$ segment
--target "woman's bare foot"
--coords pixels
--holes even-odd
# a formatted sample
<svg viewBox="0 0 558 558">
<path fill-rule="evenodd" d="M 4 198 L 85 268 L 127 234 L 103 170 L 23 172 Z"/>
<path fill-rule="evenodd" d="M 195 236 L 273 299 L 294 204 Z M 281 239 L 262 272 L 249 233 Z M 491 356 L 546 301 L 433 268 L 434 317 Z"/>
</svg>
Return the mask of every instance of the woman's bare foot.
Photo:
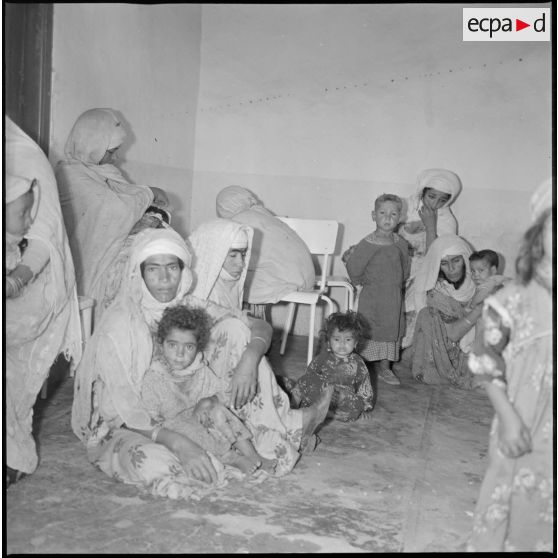
<svg viewBox="0 0 558 558">
<path fill-rule="evenodd" d="M 332 397 L 334 389 L 334 386 L 328 386 L 323 389 L 319 398 L 312 406 L 302 409 L 303 413 L 303 418 L 301 442 L 300 448 L 303 452 L 316 428 L 323 422 L 326 417 Z"/>
</svg>

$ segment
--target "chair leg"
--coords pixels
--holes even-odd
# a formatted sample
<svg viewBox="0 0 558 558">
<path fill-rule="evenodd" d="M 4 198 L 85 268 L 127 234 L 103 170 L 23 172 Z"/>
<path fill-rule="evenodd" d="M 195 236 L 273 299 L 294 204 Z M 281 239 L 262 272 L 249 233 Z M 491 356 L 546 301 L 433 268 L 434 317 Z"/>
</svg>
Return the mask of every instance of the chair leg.
<svg viewBox="0 0 558 558">
<path fill-rule="evenodd" d="M 354 311 L 354 300 L 355 294 L 353 289 L 348 287 L 347 288 L 347 304 L 348 310 L 353 311 Z"/>
<path fill-rule="evenodd" d="M 288 335 L 292 326 L 296 304 L 294 302 L 290 302 L 288 305 L 287 315 L 282 335 L 280 350 L 280 355 L 284 355 Z"/>
<path fill-rule="evenodd" d="M 314 347 L 314 334 L 315 322 L 316 304 L 312 304 L 310 308 L 310 320 L 309 329 L 308 346 L 307 361 L 307 365 L 310 364 L 313 357 Z"/>
</svg>

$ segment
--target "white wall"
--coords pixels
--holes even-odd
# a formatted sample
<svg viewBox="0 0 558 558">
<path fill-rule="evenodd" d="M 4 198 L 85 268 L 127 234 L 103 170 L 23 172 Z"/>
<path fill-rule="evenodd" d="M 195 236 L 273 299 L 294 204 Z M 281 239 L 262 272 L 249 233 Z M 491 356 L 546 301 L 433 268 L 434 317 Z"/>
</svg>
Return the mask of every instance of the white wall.
<svg viewBox="0 0 558 558">
<path fill-rule="evenodd" d="M 505 42 L 462 42 L 462 7 L 467 4 L 231 5 L 203 5 L 200 87 L 197 121 L 192 226 L 215 216 L 214 197 L 226 185 L 237 184 L 250 188 L 276 213 L 294 216 L 336 218 L 344 227 L 339 253 L 371 230 L 370 210 L 375 197 L 385 191 L 406 195 L 413 193 L 415 177 L 422 168 L 447 167 L 461 176 L 465 189 L 454 207 L 461 233 L 478 248 L 493 248 L 503 253 L 511 274 L 518 238 L 529 220 L 525 208 L 531 190 L 551 173 L 551 43 Z"/>
<path fill-rule="evenodd" d="M 186 233 L 190 214 L 195 136 L 195 123 L 200 61 L 201 21 L 201 8 L 200 4 L 152 5 L 79 3 L 54 5 L 52 102 L 50 159 L 53 164 L 61 158 L 67 136 L 76 118 L 88 108 L 109 107 L 120 111 L 132 135 L 120 151 L 120 166 L 134 182 L 162 187 L 169 192 L 173 207 L 173 224 L 178 231 Z"/>
<path fill-rule="evenodd" d="M 336 218 L 343 226 L 338 253 L 371 230 L 370 210 L 375 197 L 385 191 L 409 195 L 419 170 L 435 166 L 450 168 L 461 176 L 465 189 L 454 207 L 461 233 L 479 248 L 492 247 L 502 252 L 511 271 L 517 242 L 529 219 L 525 210 L 530 191 L 551 173 L 551 43 L 462 42 L 462 4 L 152 4 L 54 4 L 51 161 L 60 159 L 67 134 L 78 115 L 88 108 L 108 106 L 119 110 L 133 129 L 132 143 L 124 151 L 123 168 L 134 181 L 165 187 L 175 205 L 174 226 L 184 234 L 215 215 L 215 196 L 225 185 L 240 184 L 252 189 L 275 213 L 296 216 Z"/>
</svg>

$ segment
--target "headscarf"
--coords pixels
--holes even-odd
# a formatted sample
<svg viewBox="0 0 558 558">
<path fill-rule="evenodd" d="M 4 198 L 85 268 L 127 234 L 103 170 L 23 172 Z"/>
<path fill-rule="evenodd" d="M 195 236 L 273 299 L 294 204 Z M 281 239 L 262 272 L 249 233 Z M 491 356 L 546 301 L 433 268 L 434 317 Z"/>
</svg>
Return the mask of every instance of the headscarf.
<svg viewBox="0 0 558 558">
<path fill-rule="evenodd" d="M 116 166 L 109 164 L 98 164 L 107 150 L 120 144 L 125 138 L 124 127 L 112 109 L 91 109 L 82 114 L 74 124 L 65 146 L 65 160 L 59 162 L 56 169 L 62 211 L 76 270 L 78 293 L 93 298 L 99 302 L 95 308 L 95 315 L 98 319 L 105 292 L 105 280 L 108 269 L 116 258 L 123 243 L 133 227 L 152 203 L 154 196 L 152 191 L 146 186 L 129 183 Z"/>
<path fill-rule="evenodd" d="M 297 233 L 266 208 L 250 190 L 239 186 L 230 186 L 225 188 L 217 195 L 216 210 L 219 217 L 230 219 L 251 227 L 254 232 L 251 249 L 251 258 L 247 263 L 247 272 L 244 297 L 247 302 L 254 304 L 276 303 L 285 295 L 294 291 L 311 289 L 315 283 L 316 275 L 312 258 L 307 246 Z"/>
<path fill-rule="evenodd" d="M 233 185 L 222 189 L 217 196 L 216 201 L 216 210 L 218 217 L 223 218 L 230 219 L 241 212 L 256 207 L 264 207 L 254 193 L 247 189 L 240 186 Z"/>
<path fill-rule="evenodd" d="M 31 217 L 33 221 L 38 213 L 39 199 L 39 189 L 38 184 L 35 179 L 18 176 L 11 174 L 6 174 L 6 188 L 5 203 L 6 205 L 14 201 L 31 190 L 32 190 L 34 194 L 33 205 L 31 209 Z M 16 237 L 6 230 L 5 229 L 5 234 L 8 239 L 15 241 Z M 19 242 L 21 238 L 17 238 Z"/>
<path fill-rule="evenodd" d="M 107 108 L 97 108 L 88 110 L 78 117 L 66 141 L 64 152 L 67 159 L 75 159 L 87 165 L 102 166 L 101 172 L 107 172 L 116 176 L 106 176 L 116 181 L 121 174 L 113 165 L 98 165 L 107 150 L 119 147 L 126 138 L 126 132 L 123 125 L 114 110 Z"/>
<path fill-rule="evenodd" d="M 194 253 L 194 265 L 195 285 L 192 294 L 200 299 L 212 301 L 227 308 L 242 309 L 243 289 L 250 257 L 253 232 L 252 228 L 227 219 L 215 219 L 201 224 L 189 237 Z M 229 250 L 240 231 L 244 232 L 248 240 L 248 249 L 246 255 L 244 267 L 240 279 L 228 278 L 222 273 L 225 260 Z"/>
<path fill-rule="evenodd" d="M 451 234 L 445 234 L 437 237 L 431 245 L 416 276 L 415 283 L 415 308 L 417 313 L 426 306 L 426 293 L 435 287 L 438 282 L 441 260 L 447 256 L 455 256 L 459 255 L 463 257 L 465 270 L 465 279 L 460 288 L 456 290 L 448 281 L 441 281 L 440 285 L 446 294 L 460 302 L 468 302 L 475 293 L 475 285 L 472 279 L 469 262 L 469 256 L 473 251 L 467 242 L 459 236 Z"/>
<path fill-rule="evenodd" d="M 106 310 L 86 348 L 81 364 L 77 371 L 72 416 L 72 427 L 78 437 L 87 437 L 88 427 L 91 414 L 91 396 L 93 383 L 100 373 L 119 375 L 120 380 L 124 377 L 129 391 L 126 397 L 119 397 L 119 393 L 110 393 L 120 414 L 133 417 L 136 426 L 144 422 L 149 427 L 149 418 L 140 405 L 141 381 L 151 361 L 153 346 L 151 330 L 155 328 L 165 308 L 177 304 L 188 292 L 192 283 L 191 264 L 191 253 L 183 239 L 173 229 L 145 229 L 137 234 L 130 249 L 130 257 L 122 280 L 122 284 L 114 303 Z M 181 259 L 184 263 L 176 295 L 171 302 L 160 302 L 153 297 L 146 287 L 141 274 L 141 263 L 151 255 L 169 254 Z M 108 357 L 104 352 L 104 343 L 107 338 L 112 342 L 110 346 L 118 351 L 117 358 L 120 365 L 120 370 L 108 370 L 103 365 L 103 359 Z M 112 383 L 105 378 L 105 382 L 108 386 Z"/>
<path fill-rule="evenodd" d="M 457 222 L 448 206 L 452 205 L 462 190 L 462 185 L 458 175 L 449 170 L 433 168 L 422 171 L 417 178 L 417 186 L 415 194 L 407 199 L 407 215 L 403 220 L 406 222 L 421 221 L 418 211 L 422 205 L 422 198 L 424 189 L 428 187 L 450 195 L 449 200 L 441 207 L 437 211 L 437 231 L 439 236 L 443 234 L 457 234 Z"/>
</svg>

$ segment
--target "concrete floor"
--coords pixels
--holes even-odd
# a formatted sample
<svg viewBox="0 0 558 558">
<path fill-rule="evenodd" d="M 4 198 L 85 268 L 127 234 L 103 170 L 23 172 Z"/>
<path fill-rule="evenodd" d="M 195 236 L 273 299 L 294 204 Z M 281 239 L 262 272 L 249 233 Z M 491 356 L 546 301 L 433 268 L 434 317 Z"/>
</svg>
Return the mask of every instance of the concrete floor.
<svg viewBox="0 0 558 558">
<path fill-rule="evenodd" d="M 70 415 L 73 380 L 52 378 L 49 398 L 36 407 L 40 465 L 37 472 L 4 491 L 6 553 L 140 553 L 441 552 L 462 551 L 472 523 L 472 513 L 485 468 L 491 407 L 483 392 L 467 392 L 448 387 L 425 386 L 414 382 L 408 370 L 401 368 L 402 387 L 380 384 L 376 408 L 371 422 L 327 423 L 320 432 L 321 443 L 312 455 L 304 455 L 290 475 L 254 485 L 237 481 L 200 501 L 170 501 L 142 495 L 134 487 L 114 482 L 88 463 L 80 443 L 70 430 Z M 277 374 L 297 377 L 305 370 L 306 338 L 290 337 L 285 357 L 278 356 L 279 339 L 275 339 L 269 356 Z"/>
</svg>

